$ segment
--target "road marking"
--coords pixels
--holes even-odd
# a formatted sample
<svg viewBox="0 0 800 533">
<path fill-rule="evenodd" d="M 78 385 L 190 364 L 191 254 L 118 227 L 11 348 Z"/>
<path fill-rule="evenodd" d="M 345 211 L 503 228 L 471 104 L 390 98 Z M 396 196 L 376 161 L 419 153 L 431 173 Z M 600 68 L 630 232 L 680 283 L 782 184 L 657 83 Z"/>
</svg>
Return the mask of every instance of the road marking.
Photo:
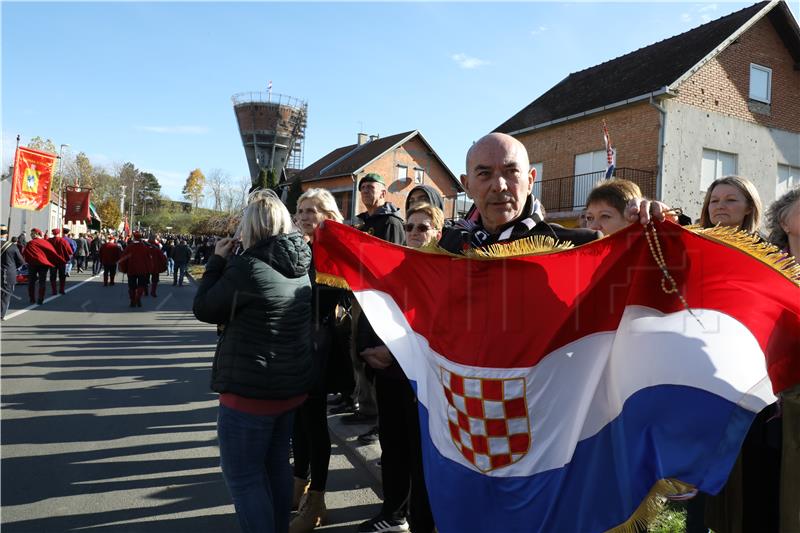
<svg viewBox="0 0 800 533">
<path fill-rule="evenodd" d="M 172 293 L 169 293 L 159 304 L 155 309 L 156 311 L 160 311 L 162 307 L 163 307 L 172 296 Z"/>
<path fill-rule="evenodd" d="M 33 309 L 40 307 L 38 304 L 30 304 L 28 307 L 15 311 L 7 315 L 5 318 L 6 321 L 22 314 Z M 84 284 L 98 277 L 99 277 L 99 273 L 98 275 L 94 275 L 79 283 L 70 287 L 65 290 L 65 294 L 70 292 L 78 288 Z M 43 304 L 47 303 L 62 296 L 61 294 L 52 295 L 43 300 Z"/>
</svg>

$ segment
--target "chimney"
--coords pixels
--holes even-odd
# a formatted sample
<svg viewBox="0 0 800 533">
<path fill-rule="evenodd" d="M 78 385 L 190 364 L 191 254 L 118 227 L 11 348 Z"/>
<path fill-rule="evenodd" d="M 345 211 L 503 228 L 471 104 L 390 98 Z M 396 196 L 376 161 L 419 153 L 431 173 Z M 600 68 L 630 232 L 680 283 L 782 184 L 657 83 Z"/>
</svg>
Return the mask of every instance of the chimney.
<svg viewBox="0 0 800 533">
<path fill-rule="evenodd" d="M 379 135 L 370 135 L 369 137 L 369 141 L 371 142 L 377 140 L 379 137 Z"/>
<path fill-rule="evenodd" d="M 365 144 L 370 141 L 368 140 L 369 136 L 365 133 L 358 133 L 358 138 L 357 136 L 358 141 L 357 143 L 359 146 Z"/>
</svg>

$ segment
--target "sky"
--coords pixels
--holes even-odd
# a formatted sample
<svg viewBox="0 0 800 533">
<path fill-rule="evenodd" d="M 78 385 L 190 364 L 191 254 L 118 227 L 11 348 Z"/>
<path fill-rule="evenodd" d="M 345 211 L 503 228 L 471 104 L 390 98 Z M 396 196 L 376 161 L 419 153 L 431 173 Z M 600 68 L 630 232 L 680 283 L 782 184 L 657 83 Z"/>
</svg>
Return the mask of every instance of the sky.
<svg viewBox="0 0 800 533">
<path fill-rule="evenodd" d="M 93 163 L 110 169 L 127 161 L 157 177 L 165 194 L 176 200 L 191 170 L 220 170 L 234 181 L 249 175 L 230 97 L 238 92 L 265 91 L 271 79 L 274 94 L 284 94 L 309 102 L 304 159 L 305 167 L 337 147 L 355 143 L 359 131 L 383 137 L 418 128 L 455 175 L 463 172 L 465 152 L 473 141 L 488 133 L 568 75 L 677 34 L 747 6 L 752 2 L 625 2 L 613 3 L 515 2 L 509 3 L 389 2 L 233 2 L 9 2 L 0 3 L 2 58 L 2 168 L 12 165 L 16 134 L 23 145 L 35 136 L 52 139 L 56 146 L 67 143 L 73 155 L 84 151 Z M 800 1 L 788 2 L 796 18 L 800 15 Z"/>
</svg>

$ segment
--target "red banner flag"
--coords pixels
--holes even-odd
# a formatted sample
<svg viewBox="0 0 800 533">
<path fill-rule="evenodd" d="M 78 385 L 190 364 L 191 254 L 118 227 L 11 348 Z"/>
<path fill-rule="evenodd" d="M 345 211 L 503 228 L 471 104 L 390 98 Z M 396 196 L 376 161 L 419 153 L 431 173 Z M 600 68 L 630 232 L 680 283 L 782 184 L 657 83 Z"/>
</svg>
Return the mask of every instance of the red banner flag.
<svg viewBox="0 0 800 533">
<path fill-rule="evenodd" d="M 50 190 L 56 155 L 24 147 L 18 147 L 15 157 L 14 172 L 11 195 L 11 207 L 15 207 L 28 210 L 42 210 L 50 200 Z"/>
<path fill-rule="evenodd" d="M 66 208 L 64 218 L 65 222 L 73 221 L 76 222 L 87 222 L 91 220 L 90 207 L 90 189 L 81 190 L 70 187 L 66 192 Z"/>
</svg>

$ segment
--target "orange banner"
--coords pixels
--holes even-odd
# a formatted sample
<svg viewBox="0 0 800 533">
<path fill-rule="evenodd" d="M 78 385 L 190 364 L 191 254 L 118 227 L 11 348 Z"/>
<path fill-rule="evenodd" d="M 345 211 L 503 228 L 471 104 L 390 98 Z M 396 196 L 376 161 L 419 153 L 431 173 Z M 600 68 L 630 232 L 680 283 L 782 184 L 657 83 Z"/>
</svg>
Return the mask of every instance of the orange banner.
<svg viewBox="0 0 800 533">
<path fill-rule="evenodd" d="M 52 154 L 24 147 L 18 147 L 15 157 L 14 174 L 12 182 L 11 199 L 11 207 L 29 210 L 41 210 L 47 205 L 50 199 L 50 193 L 51 181 L 57 156 Z"/>
</svg>

